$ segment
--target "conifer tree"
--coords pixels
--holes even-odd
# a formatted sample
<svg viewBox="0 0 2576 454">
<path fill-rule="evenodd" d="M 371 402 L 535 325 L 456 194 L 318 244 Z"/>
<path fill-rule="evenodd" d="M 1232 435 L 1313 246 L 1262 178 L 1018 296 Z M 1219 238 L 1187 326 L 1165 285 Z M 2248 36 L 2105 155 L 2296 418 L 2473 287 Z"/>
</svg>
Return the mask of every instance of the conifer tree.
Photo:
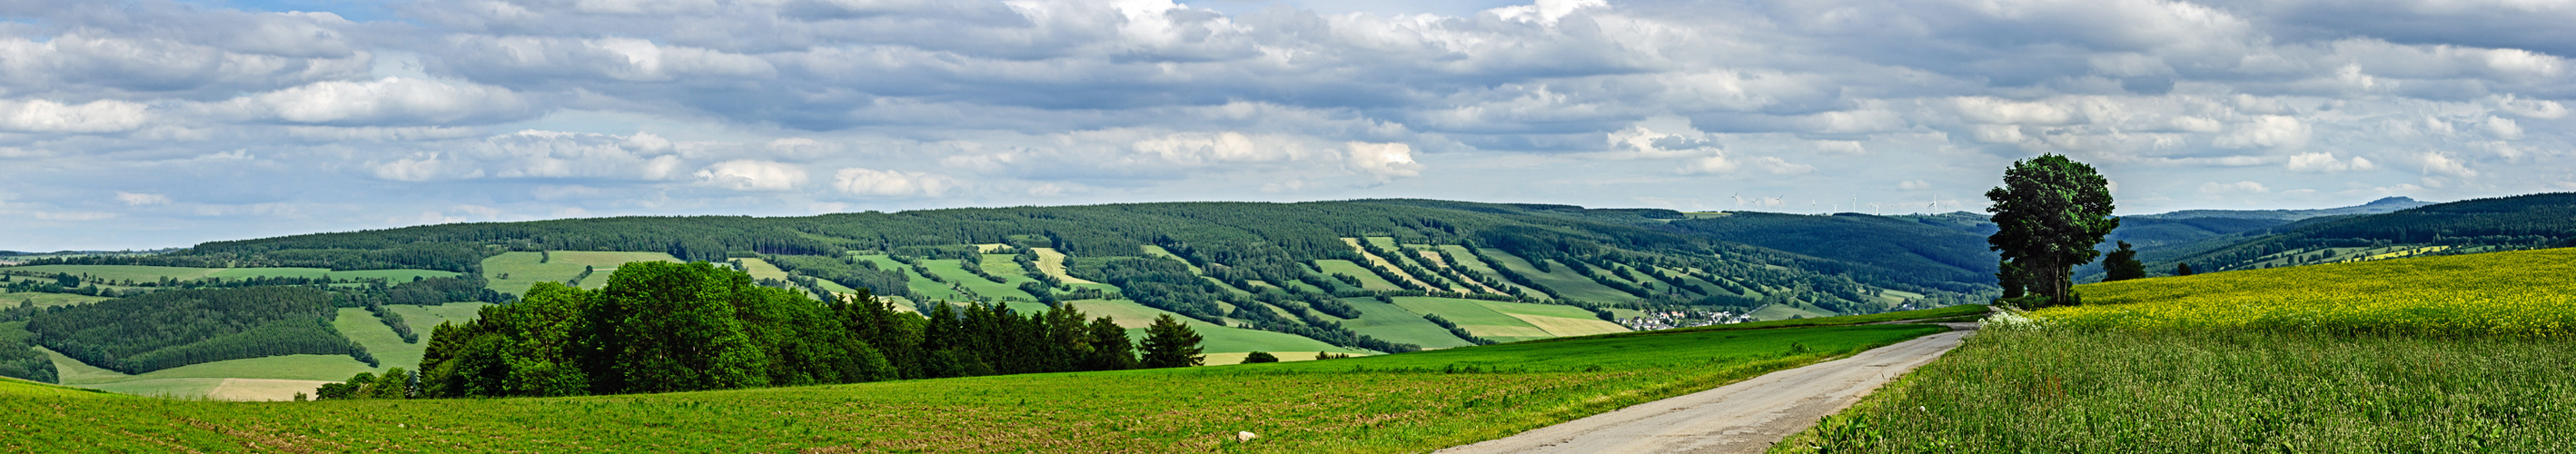
<svg viewBox="0 0 2576 454">
<path fill-rule="evenodd" d="M 1200 344 L 1203 338 L 1184 324 L 1165 313 L 1147 328 L 1147 337 L 1141 342 L 1142 356 L 1140 364 L 1144 368 L 1169 368 L 1198 366 L 1203 364 L 1204 358 Z"/>
</svg>

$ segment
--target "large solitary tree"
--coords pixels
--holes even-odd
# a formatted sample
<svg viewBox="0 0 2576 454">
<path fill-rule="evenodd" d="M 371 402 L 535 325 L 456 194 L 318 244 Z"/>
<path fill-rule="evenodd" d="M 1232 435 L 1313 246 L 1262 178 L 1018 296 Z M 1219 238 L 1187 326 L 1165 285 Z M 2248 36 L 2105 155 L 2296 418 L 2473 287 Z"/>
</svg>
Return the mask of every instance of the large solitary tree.
<svg viewBox="0 0 2576 454">
<path fill-rule="evenodd" d="M 2092 167 L 2053 153 L 2017 162 L 2004 173 L 2004 184 L 1985 193 L 1995 203 L 1988 209 L 2000 231 L 1988 237 L 1992 249 L 2000 252 L 2005 269 L 2021 269 L 2024 286 L 2032 293 L 2047 297 L 2049 305 L 2077 304 L 2071 288 L 2071 268 L 2093 261 L 2102 253 L 2095 248 L 2120 222 L 2109 214 L 2115 209 L 2107 180 Z"/>
</svg>

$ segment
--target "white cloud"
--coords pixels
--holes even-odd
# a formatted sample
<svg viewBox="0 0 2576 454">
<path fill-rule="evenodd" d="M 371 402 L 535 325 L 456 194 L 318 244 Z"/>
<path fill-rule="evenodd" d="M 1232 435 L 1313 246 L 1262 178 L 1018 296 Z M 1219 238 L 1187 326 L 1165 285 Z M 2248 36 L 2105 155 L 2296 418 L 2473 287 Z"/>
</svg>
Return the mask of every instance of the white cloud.
<svg viewBox="0 0 2576 454">
<path fill-rule="evenodd" d="M 2237 125 L 2235 129 L 2217 138 L 2213 145 L 2224 148 L 2254 148 L 2258 147 L 2279 148 L 2297 148 L 2305 145 L 2310 138 L 2311 132 L 2306 123 L 2294 117 L 2279 115 L 2263 115 Z"/>
<path fill-rule="evenodd" d="M 2473 178 L 2479 176 L 2479 172 L 2473 169 L 2468 168 L 2465 161 L 2450 157 L 2445 154 L 2436 152 L 2426 152 L 2415 155 L 2423 173 L 2435 174 L 2466 178 Z"/>
<path fill-rule="evenodd" d="M 718 163 L 694 173 L 700 183 L 740 191 L 783 191 L 796 189 L 807 181 L 808 173 L 796 165 L 768 161 L 746 160 L 733 160 Z"/>
<path fill-rule="evenodd" d="M 167 204 L 171 202 L 167 195 L 148 193 L 134 193 L 118 191 L 115 195 L 115 199 L 130 206 L 156 205 Z"/>
<path fill-rule="evenodd" d="M 1899 183 L 1899 189 L 1907 191 L 1919 191 L 1931 189 L 1932 185 L 1922 180 L 1906 180 Z"/>
<path fill-rule="evenodd" d="M 1423 167 L 1413 159 L 1411 147 L 1403 143 L 1371 143 L 1354 141 L 1346 143 L 1349 159 L 1349 164 L 1364 173 L 1378 177 L 1382 181 L 1393 178 L 1418 176 Z"/>
<path fill-rule="evenodd" d="M 895 170 L 880 170 L 861 168 L 846 168 L 836 172 L 834 187 L 845 194 L 864 197 L 940 197 L 958 185 L 955 179 L 943 175 Z"/>
<path fill-rule="evenodd" d="M 387 77 L 370 81 L 326 81 L 242 98 L 235 101 L 242 108 L 287 122 L 317 124 L 383 125 L 388 124 L 444 124 L 513 119 L 525 113 L 529 106 L 508 88 L 452 83 L 409 78 Z"/>
<path fill-rule="evenodd" d="M 2309 173 L 2337 173 L 2349 171 L 2366 171 L 2376 169 L 2376 165 L 2367 159 L 2359 156 L 2353 157 L 2349 160 L 2340 160 L 2330 153 L 2317 152 L 2293 155 L 2287 160 L 2285 167 L 2292 172 Z"/>
<path fill-rule="evenodd" d="M 61 212 L 38 211 L 30 213 L 37 220 L 56 221 L 91 221 L 115 218 L 120 215 L 113 213 L 80 211 L 72 212 Z"/>
<path fill-rule="evenodd" d="M 2267 186 L 2253 181 L 2240 181 L 2233 183 L 2220 183 L 2214 182 L 2204 183 L 2199 187 L 2199 191 L 2205 194 L 2225 195 L 2234 194 L 2258 194 L 2272 192 Z"/>
<path fill-rule="evenodd" d="M 24 101 L 0 100 L 0 130 L 47 133 L 97 133 L 130 131 L 141 127 L 150 117 L 145 105 L 115 100 L 103 100 L 69 105 L 51 100 L 37 99 Z"/>
</svg>

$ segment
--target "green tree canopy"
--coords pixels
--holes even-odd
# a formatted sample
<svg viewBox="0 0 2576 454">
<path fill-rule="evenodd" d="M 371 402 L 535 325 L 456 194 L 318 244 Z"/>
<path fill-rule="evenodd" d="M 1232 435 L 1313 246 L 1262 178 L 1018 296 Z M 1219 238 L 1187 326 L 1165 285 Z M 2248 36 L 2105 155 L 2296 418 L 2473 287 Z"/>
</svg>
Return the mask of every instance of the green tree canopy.
<svg viewBox="0 0 2576 454">
<path fill-rule="evenodd" d="M 2117 250 L 2110 252 L 2104 257 L 2105 281 L 2116 281 L 2146 278 L 2146 269 L 2144 264 L 2136 258 L 2138 251 L 2132 249 L 2132 245 L 2124 241 L 2119 241 L 2117 245 Z"/>
<path fill-rule="evenodd" d="M 1198 366 L 1203 364 L 1204 358 L 1200 345 L 1203 337 L 1178 320 L 1165 313 L 1147 328 L 1147 337 L 1141 342 L 1142 358 L 1140 362 L 1143 368 L 1169 368 Z"/>
<path fill-rule="evenodd" d="M 2001 252 L 2002 261 L 2022 267 L 2030 292 L 2049 298 L 2051 304 L 2076 304 L 2072 291 L 2071 268 L 2093 261 L 2102 253 L 2094 248 L 2119 224 L 2119 219 L 2110 216 L 2115 207 L 2108 189 L 2108 181 L 2091 166 L 2054 154 L 2018 161 L 2004 173 L 2004 184 L 1985 193 L 1994 203 L 1989 209 L 1999 230 L 1988 238 L 1991 249 Z"/>
</svg>

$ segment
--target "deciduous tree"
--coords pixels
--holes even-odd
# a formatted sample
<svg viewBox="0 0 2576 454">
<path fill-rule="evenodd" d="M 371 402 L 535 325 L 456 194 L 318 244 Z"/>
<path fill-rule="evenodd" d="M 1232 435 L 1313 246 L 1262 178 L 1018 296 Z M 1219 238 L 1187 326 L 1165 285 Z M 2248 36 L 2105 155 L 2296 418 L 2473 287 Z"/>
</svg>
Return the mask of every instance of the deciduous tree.
<svg viewBox="0 0 2576 454">
<path fill-rule="evenodd" d="M 1992 250 L 2000 251 L 2004 260 L 2023 267 L 2031 292 L 2048 297 L 2051 305 L 2077 304 L 2072 291 L 2071 268 L 2093 261 L 2102 253 L 2095 248 L 2120 222 L 2110 215 L 2114 207 L 2107 180 L 2090 166 L 2055 154 L 2049 154 L 2017 162 L 2004 173 L 2004 184 L 1985 193 L 1994 203 L 1989 209 L 1999 230 L 1988 238 Z"/>
</svg>

